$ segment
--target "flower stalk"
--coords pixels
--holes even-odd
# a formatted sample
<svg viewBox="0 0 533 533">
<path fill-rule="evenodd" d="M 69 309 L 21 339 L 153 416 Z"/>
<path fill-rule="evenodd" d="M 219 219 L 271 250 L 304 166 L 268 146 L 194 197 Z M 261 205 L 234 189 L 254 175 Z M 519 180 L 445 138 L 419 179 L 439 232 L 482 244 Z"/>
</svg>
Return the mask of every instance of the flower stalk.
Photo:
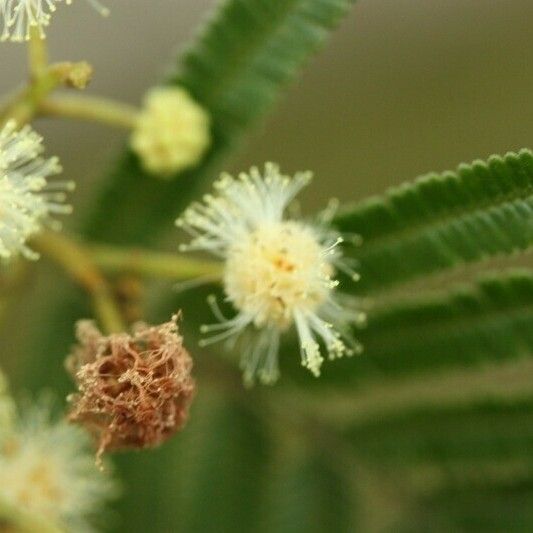
<svg viewBox="0 0 533 533">
<path fill-rule="evenodd" d="M 222 269 L 220 263 L 214 261 L 189 259 L 176 254 L 155 252 L 132 248 L 123 249 L 104 245 L 89 245 L 88 250 L 94 263 L 103 270 L 114 273 L 126 272 L 144 276 L 180 281 L 195 278 L 202 278 L 208 281 L 216 281 L 222 278 Z"/>
<path fill-rule="evenodd" d="M 56 233 L 47 232 L 39 235 L 33 242 L 34 247 L 44 255 L 58 264 L 71 278 L 85 289 L 91 297 L 94 311 L 107 333 L 114 333 L 124 331 L 126 327 L 111 290 L 106 280 L 92 260 L 91 256 L 80 246 L 76 242 Z"/>
<path fill-rule="evenodd" d="M 35 79 L 39 78 L 45 71 L 49 62 L 48 59 L 48 50 L 46 45 L 46 41 L 41 34 L 38 28 L 34 26 L 30 30 L 30 40 L 28 44 L 28 62 L 31 76 Z"/>
<path fill-rule="evenodd" d="M 52 98 L 46 99 L 40 103 L 38 111 L 40 115 L 92 121 L 130 130 L 134 128 L 137 122 L 138 111 L 134 106 L 98 97 L 61 95 Z"/>
<path fill-rule="evenodd" d="M 38 112 L 41 103 L 53 90 L 62 85 L 78 89 L 84 89 L 90 80 L 92 73 L 92 69 L 87 62 L 62 62 L 53 64 L 47 67 L 31 80 L 29 84 L 9 99 L 0 110 L 0 125 L 14 119 L 20 127 L 31 121 Z"/>
<path fill-rule="evenodd" d="M 96 315 L 108 333 L 126 331 L 123 319 L 108 284 L 101 271 L 114 274 L 121 273 L 179 281 L 194 279 L 201 279 L 206 282 L 215 282 L 221 280 L 222 272 L 220 264 L 212 261 L 199 260 L 184 258 L 176 254 L 155 252 L 139 249 L 123 249 L 107 245 L 84 245 L 61 234 L 47 232 L 41 234 L 32 241 L 32 246 L 41 253 L 62 267 L 65 272 L 91 295 Z"/>
<path fill-rule="evenodd" d="M 16 121 L 19 127 L 31 121 L 38 113 L 41 102 L 54 90 L 61 85 L 77 89 L 84 89 L 90 81 L 92 76 L 92 68 L 86 61 L 74 62 L 60 62 L 49 65 L 48 51 L 44 37 L 38 27 L 31 27 L 30 32 L 30 38 L 28 44 L 28 64 L 30 75 L 30 80 L 27 85 L 13 95 L 0 109 L 0 125 L 12 120 Z"/>
</svg>

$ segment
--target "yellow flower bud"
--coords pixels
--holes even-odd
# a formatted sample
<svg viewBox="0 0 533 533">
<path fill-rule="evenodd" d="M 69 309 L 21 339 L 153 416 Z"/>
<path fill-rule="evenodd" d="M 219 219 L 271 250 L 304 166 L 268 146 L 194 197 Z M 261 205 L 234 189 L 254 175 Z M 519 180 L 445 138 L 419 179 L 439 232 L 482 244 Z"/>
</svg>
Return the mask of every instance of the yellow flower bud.
<svg viewBox="0 0 533 533">
<path fill-rule="evenodd" d="M 148 93 L 144 103 L 144 107 L 139 116 L 137 125 L 131 137 L 131 147 L 140 158 L 144 169 L 153 174 L 163 176 L 171 176 L 198 163 L 210 144 L 209 118 L 206 112 L 200 105 L 196 103 L 184 89 L 172 87 L 155 88 Z"/>
</svg>

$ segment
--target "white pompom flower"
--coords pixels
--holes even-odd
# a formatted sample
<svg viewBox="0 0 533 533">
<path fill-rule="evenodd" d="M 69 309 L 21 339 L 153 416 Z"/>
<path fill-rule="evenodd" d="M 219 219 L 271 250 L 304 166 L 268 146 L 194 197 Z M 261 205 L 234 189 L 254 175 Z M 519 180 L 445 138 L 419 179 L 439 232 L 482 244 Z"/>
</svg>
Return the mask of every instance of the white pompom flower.
<svg viewBox="0 0 533 533">
<path fill-rule="evenodd" d="M 45 37 L 44 28 L 49 26 L 52 17 L 52 13 L 56 11 L 58 5 L 62 3 L 68 5 L 72 4 L 72 0 L 0 0 L 0 21 L 2 22 L 3 28 L 0 38 L 3 41 L 10 40 L 13 42 L 20 42 L 29 40 L 30 36 L 31 28 L 37 28 L 42 39 Z M 108 16 L 108 10 L 99 3 L 98 0 L 87 0 L 104 16 Z"/>
<path fill-rule="evenodd" d="M 294 326 L 299 338 L 302 365 L 319 377 L 325 353 L 331 359 L 360 352 L 362 347 L 351 335 L 351 326 L 364 322 L 364 314 L 358 309 L 357 300 L 339 293 L 334 275 L 339 270 L 349 274 L 355 280 L 359 279 L 349 259 L 343 257 L 340 245 L 343 239 L 328 223 L 331 217 L 323 215 L 314 223 L 288 218 L 285 213 L 288 205 L 312 177 L 310 173 L 298 173 L 292 178 L 282 175 L 276 165 L 267 163 L 263 177 L 256 167 L 236 178 L 224 174 L 215 185 L 216 195 L 206 195 L 203 203 L 193 204 L 176 223 L 194 237 L 192 241 L 180 249 L 208 251 L 224 260 L 223 284 L 227 300 L 237 309 L 236 317 L 225 319 L 213 298 L 210 302 L 219 322 L 202 328 L 204 333 L 215 332 L 211 338 L 204 339 L 204 344 L 226 339 L 234 339 L 246 331 L 254 331 L 243 352 L 242 363 L 245 382 L 251 384 L 257 376 L 262 383 L 274 383 L 279 377 L 278 354 L 281 335 Z"/>
<path fill-rule="evenodd" d="M 48 403 L 31 408 L 10 430 L 0 427 L 0 504 L 14 513 L 30 517 L 37 523 L 41 521 L 60 531 L 84 532 L 93 531 L 90 523 L 102 513 L 104 504 L 118 492 L 108 473 L 100 471 L 95 465 L 94 456 L 89 449 L 87 436 L 78 428 L 71 426 L 65 421 L 51 422 Z"/>
<path fill-rule="evenodd" d="M 158 87 L 150 91 L 145 99 L 143 108 L 139 115 L 136 126 L 131 137 L 131 147 L 138 156 L 145 170 L 152 174 L 164 177 L 171 177 L 181 171 L 196 165 L 205 153 L 211 142 L 209 114 L 183 89 L 178 87 Z"/>
<path fill-rule="evenodd" d="M 28 239 L 41 231 L 44 226 L 57 227 L 58 223 L 52 220 L 53 215 L 71 213 L 71 206 L 64 204 L 66 192 L 73 190 L 74 182 L 49 179 L 61 171 L 60 163 L 56 157 L 46 159 L 40 156 L 44 150 L 41 137 L 28 125 L 17 131 L 15 122 L 11 121 L 0 132 L 0 257 L 5 259 L 21 254 L 30 259 L 34 259 L 39 256 L 26 245 Z"/>
</svg>

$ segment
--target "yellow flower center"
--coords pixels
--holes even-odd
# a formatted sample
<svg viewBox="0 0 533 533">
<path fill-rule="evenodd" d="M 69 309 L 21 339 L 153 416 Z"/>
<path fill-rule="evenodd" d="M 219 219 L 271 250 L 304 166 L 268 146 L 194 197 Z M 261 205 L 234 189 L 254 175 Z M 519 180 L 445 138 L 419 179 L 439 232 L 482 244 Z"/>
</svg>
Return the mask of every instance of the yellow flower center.
<svg viewBox="0 0 533 533">
<path fill-rule="evenodd" d="M 326 299 L 330 290 L 327 281 L 333 269 L 324 256 L 323 249 L 311 228 L 292 221 L 287 221 L 264 225 L 252 232 L 241 242 L 236 243 L 229 252 L 225 270 L 225 289 L 229 298 L 239 311 L 249 314 L 254 317 L 254 323 L 259 327 L 266 324 L 271 324 L 284 329 L 292 324 L 294 310 L 315 311 Z"/>
</svg>

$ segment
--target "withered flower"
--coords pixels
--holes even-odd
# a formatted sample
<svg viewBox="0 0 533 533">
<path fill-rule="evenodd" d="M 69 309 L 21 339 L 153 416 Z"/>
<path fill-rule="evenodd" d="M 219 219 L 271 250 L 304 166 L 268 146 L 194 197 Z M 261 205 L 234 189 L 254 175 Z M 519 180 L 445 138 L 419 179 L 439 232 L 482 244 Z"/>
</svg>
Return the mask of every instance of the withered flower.
<svg viewBox="0 0 533 533">
<path fill-rule="evenodd" d="M 104 336 L 91 321 L 84 320 L 76 323 L 78 343 L 67 360 L 67 367 L 78 385 L 78 392 L 68 397 L 71 404 L 70 420 L 82 424 L 94 434 L 98 441 L 97 459 L 106 451 L 133 448 L 141 449 L 157 446 L 166 440 L 184 425 L 195 388 L 195 383 L 191 376 L 192 360 L 184 345 L 178 331 L 177 320 L 175 315 L 170 322 L 157 326 L 148 326 L 140 322 L 133 327 L 132 334 L 122 333 Z"/>
</svg>

